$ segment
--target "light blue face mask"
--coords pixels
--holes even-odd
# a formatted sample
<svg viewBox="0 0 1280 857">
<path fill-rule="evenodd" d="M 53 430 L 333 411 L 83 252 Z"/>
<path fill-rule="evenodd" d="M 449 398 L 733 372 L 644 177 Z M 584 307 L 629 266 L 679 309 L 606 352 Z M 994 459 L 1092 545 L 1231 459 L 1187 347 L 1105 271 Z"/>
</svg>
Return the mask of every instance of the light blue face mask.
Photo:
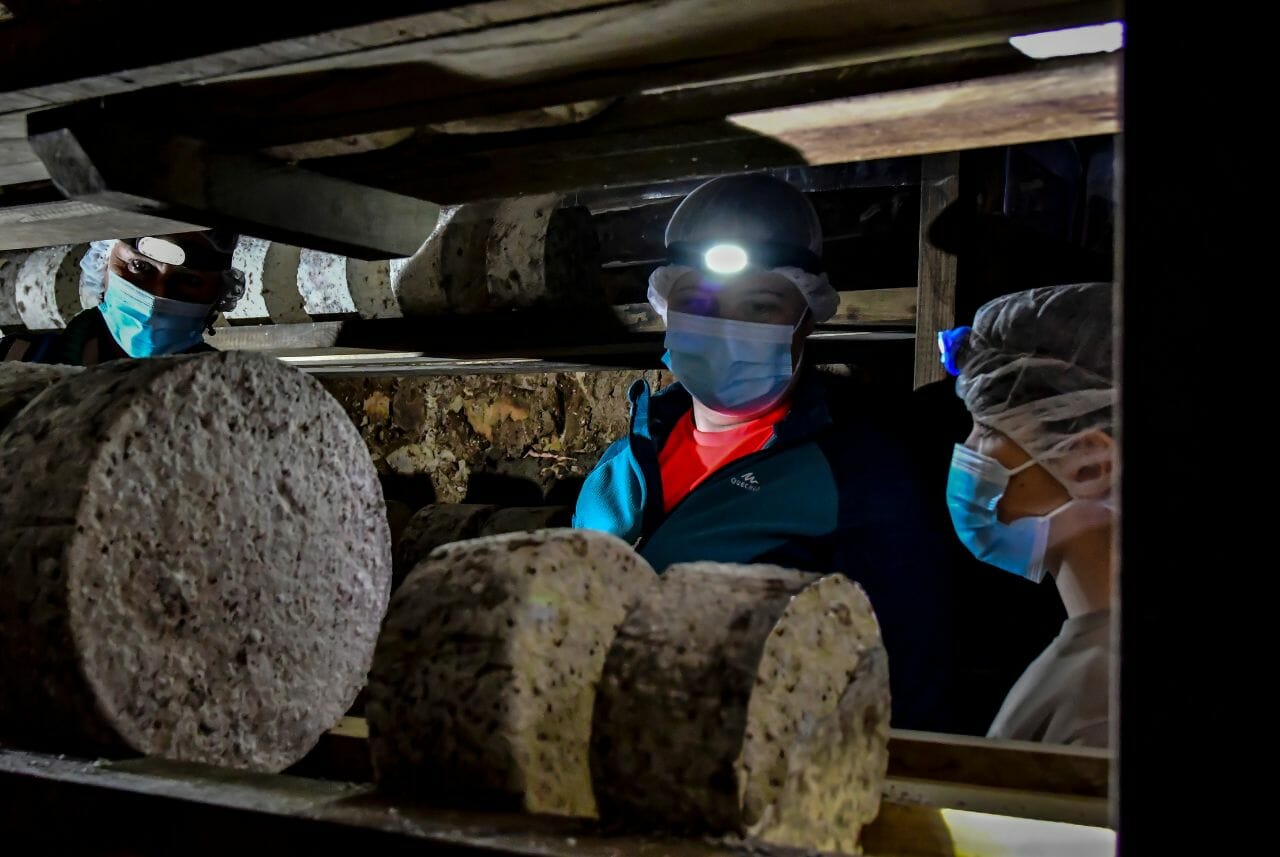
<svg viewBox="0 0 1280 857">
<path fill-rule="evenodd" d="M 202 334 L 213 304 L 198 304 L 153 296 L 114 273 L 109 272 L 108 286 L 98 307 L 113 338 L 129 356 L 139 358 L 172 354 L 186 350 L 202 341 Z"/>
<path fill-rule="evenodd" d="M 733 416 L 750 417 L 765 413 L 782 399 L 790 385 L 793 375 L 792 344 L 795 328 L 782 325 L 746 322 L 668 311 L 665 344 L 668 352 L 664 360 L 681 383 L 697 401 L 714 411 Z"/>
<path fill-rule="evenodd" d="M 1052 518 L 1076 502 L 1072 499 L 1047 515 L 1019 518 L 1008 524 L 998 521 L 997 506 L 1012 476 L 1035 465 L 1034 458 L 1014 469 L 1005 468 L 1000 462 L 958 443 L 954 450 L 947 487 L 947 501 L 954 528 L 962 543 L 981 561 L 1039 583 L 1046 573 L 1045 559 Z"/>
</svg>

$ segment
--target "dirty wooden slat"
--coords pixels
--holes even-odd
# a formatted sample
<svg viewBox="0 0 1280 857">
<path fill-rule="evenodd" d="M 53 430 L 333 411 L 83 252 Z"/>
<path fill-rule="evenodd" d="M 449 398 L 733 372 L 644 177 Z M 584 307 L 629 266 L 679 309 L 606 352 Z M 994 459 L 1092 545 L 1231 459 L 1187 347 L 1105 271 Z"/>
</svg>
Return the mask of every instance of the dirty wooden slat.
<svg viewBox="0 0 1280 857">
<path fill-rule="evenodd" d="M 942 210 L 959 196 L 959 157 L 958 153 L 926 156 L 922 161 L 917 319 L 916 324 L 914 388 L 948 377 L 940 362 L 935 339 L 937 331 L 951 328 L 955 323 L 956 257 L 931 245 L 927 238 L 928 227 Z"/>
<path fill-rule="evenodd" d="M 32 118 L 31 141 L 59 188 L 73 199 L 139 213 L 160 214 L 176 219 L 206 221 L 264 237 L 364 259 L 400 257 L 413 253 L 436 223 L 440 207 L 426 201 L 309 172 L 257 154 L 221 150 L 193 138 L 152 136 L 103 116 L 101 108 L 92 104 L 38 114 Z"/>
<path fill-rule="evenodd" d="M 640 95 L 625 100 L 595 121 L 578 126 L 501 134 L 419 136 L 384 150 L 316 161 L 316 168 L 331 174 L 448 203 L 526 193 L 701 178 L 723 173 L 794 166 L 837 164 L 1091 134 L 1112 133 L 1119 129 L 1118 61 L 1111 56 L 1068 59 L 1007 75 L 971 76 L 992 64 L 988 56 L 975 63 L 942 57 L 884 77 L 865 76 L 861 67 L 826 70 L 768 93 L 768 81 L 757 79 L 711 86 L 701 105 L 666 104 L 675 94 Z M 768 96 L 784 106 L 731 115 L 696 115 L 717 105 L 717 93 L 730 106 Z M 910 88 L 815 101 L 839 85 L 854 93 L 871 86 Z M 930 73 L 946 83 L 927 85 Z"/>
<path fill-rule="evenodd" d="M 699 2 L 626 3 L 367 50 L 356 56 L 291 65 L 252 79 L 211 83 L 186 105 L 190 119 L 208 111 L 257 121 L 256 132 L 284 141 L 324 137 L 622 95 L 648 89 L 782 71 L 859 56 L 902 56 L 999 44 L 1015 33 L 1106 20 L 1115 15 L 1113 4 L 1054 0 L 911 0 L 887 6 L 870 0 L 801 0 L 783 5 L 719 0 Z"/>
<path fill-rule="evenodd" d="M 1018 144 L 1033 141 L 1115 133 L 1120 130 L 1119 56 L 1101 56 L 1067 59 L 1025 72 L 730 116 L 730 123 L 795 149 L 810 165 Z"/>
</svg>

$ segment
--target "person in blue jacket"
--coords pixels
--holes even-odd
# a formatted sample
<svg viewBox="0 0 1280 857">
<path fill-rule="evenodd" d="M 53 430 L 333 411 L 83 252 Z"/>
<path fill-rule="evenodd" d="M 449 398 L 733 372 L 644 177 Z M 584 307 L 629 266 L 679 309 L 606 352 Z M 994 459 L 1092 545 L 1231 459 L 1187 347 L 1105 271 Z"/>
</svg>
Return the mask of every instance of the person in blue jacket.
<svg viewBox="0 0 1280 857">
<path fill-rule="evenodd" d="M 950 579 L 944 536 L 927 513 L 907 451 L 868 414 L 851 407 L 831 408 L 824 377 L 804 365 L 805 340 L 816 324 L 834 316 L 839 298 L 823 271 L 821 224 L 807 197 L 789 184 L 765 174 L 719 177 L 696 188 L 676 209 L 664 234 L 668 260 L 650 276 L 649 301 L 667 325 L 665 361 L 678 382 L 655 394 L 640 380 L 630 389 L 630 433 L 609 447 L 586 480 L 576 506 L 574 526 L 612 533 L 631 543 L 660 572 L 680 562 L 768 563 L 817 573 L 843 573 L 863 586 L 875 608 L 889 653 L 895 726 L 906 728 L 946 730 L 950 664 Z"/>
</svg>

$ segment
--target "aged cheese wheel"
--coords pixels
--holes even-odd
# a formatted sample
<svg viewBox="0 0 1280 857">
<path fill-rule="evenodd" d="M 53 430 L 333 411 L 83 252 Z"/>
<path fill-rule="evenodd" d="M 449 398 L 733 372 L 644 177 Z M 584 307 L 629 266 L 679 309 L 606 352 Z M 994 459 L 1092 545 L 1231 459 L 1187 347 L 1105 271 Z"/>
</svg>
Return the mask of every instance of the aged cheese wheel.
<svg viewBox="0 0 1280 857">
<path fill-rule="evenodd" d="M 503 533 L 565 527 L 571 526 L 572 510 L 563 506 L 504 507 L 483 522 L 479 535 L 497 535 Z"/>
<path fill-rule="evenodd" d="M 20 268 L 33 251 L 16 251 L 0 253 L 0 332 L 6 331 L 11 334 L 24 329 L 25 325 L 17 306 L 17 281 Z"/>
<path fill-rule="evenodd" d="M 393 557 L 394 578 L 393 589 L 397 589 L 413 568 L 437 548 L 453 542 L 467 540 L 478 536 L 483 523 L 499 509 L 495 506 L 478 504 L 437 503 L 428 505 L 418 510 L 409 521 L 394 546 Z"/>
<path fill-rule="evenodd" d="M 0 432 L 33 399 L 49 387 L 81 371 L 80 367 L 59 365 L 29 364 L 15 362 L 0 362 Z"/>
<path fill-rule="evenodd" d="M 280 323 L 305 322 L 310 320 L 298 282 L 302 250 L 295 246 L 242 236 L 238 242 L 233 255 L 233 267 L 243 272 L 245 279 L 245 292 L 234 308 L 225 314 L 229 320 Z"/>
<path fill-rule="evenodd" d="M 18 270 L 15 281 L 15 303 L 19 314 L 27 329 L 35 331 L 49 331 L 64 328 L 83 307 L 80 291 L 81 270 L 79 264 L 87 249 L 87 245 L 77 244 L 39 248 L 26 256 Z"/>
<path fill-rule="evenodd" d="M 0 657 L 0 742 L 66 751 L 114 754 L 131 750 L 177 759 L 268 771 L 281 770 L 302 757 L 343 714 L 363 684 L 390 589 L 389 535 L 380 486 L 361 437 L 339 406 L 313 379 L 268 357 L 246 353 L 219 354 L 114 362 L 84 370 L 36 396 L 0 436 Z"/>
<path fill-rule="evenodd" d="M 774 567 L 695 563 L 670 567 L 658 585 L 627 618 L 610 649 L 597 698 L 592 751 L 593 780 L 602 816 L 647 826 L 707 830 L 753 836 L 776 844 L 841 851 L 856 851 L 859 829 L 877 815 L 887 760 L 889 697 L 887 662 L 874 612 L 861 588 L 840 575 L 821 577 Z"/>
<path fill-rule="evenodd" d="M 382 787 L 419 790 L 455 801 L 477 801 L 488 807 L 505 805 L 542 813 L 589 816 L 596 812 L 587 758 L 596 685 L 610 643 L 627 610 L 657 580 L 653 571 L 625 542 L 606 534 L 584 530 L 556 529 L 481 538 L 443 546 L 417 567 L 395 595 L 375 654 L 367 713 L 375 772 Z"/>
<path fill-rule="evenodd" d="M 581 206 L 561 206 L 559 194 L 547 194 L 463 205 L 444 211 L 434 231 L 405 265 L 394 286 L 404 316 L 424 316 L 451 313 L 472 313 L 545 305 L 595 304 L 600 298 L 595 282 L 599 269 L 599 245 L 590 211 Z"/>
</svg>

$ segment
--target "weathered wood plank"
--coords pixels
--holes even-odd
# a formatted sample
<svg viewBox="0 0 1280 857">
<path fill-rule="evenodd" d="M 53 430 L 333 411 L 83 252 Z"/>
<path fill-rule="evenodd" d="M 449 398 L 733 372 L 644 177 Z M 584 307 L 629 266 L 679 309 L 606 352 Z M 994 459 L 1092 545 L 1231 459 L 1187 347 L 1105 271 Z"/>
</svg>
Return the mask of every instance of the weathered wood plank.
<svg viewBox="0 0 1280 857">
<path fill-rule="evenodd" d="M 1108 795 L 1111 759 L 1109 751 L 1097 748 L 1057 745 L 897 729 L 891 729 L 889 775 L 901 779 L 954 783 L 1072 796 L 1101 798 Z M 323 738 L 329 742 L 360 742 L 368 739 L 368 725 L 364 717 L 346 717 Z"/>
<path fill-rule="evenodd" d="M 807 164 L 816 164 L 951 151 L 1119 132 L 1121 125 L 1119 90 L 1120 56 L 1101 56 L 1050 62 L 1034 71 L 732 116 L 728 122 L 795 149 Z"/>
<path fill-rule="evenodd" d="M 599 346 L 632 341 L 638 335 L 663 333 L 664 325 L 649 304 L 629 304 L 583 310 L 570 319 L 564 309 L 540 309 L 464 317 L 450 316 L 335 321 L 289 324 L 234 325 L 220 328 L 207 341 L 221 350 L 368 349 L 387 349 L 418 354 L 429 348 L 439 355 L 473 355 L 481 358 L 499 352 L 515 355 L 532 347 L 544 353 L 551 347 Z M 916 292 L 912 287 L 842 292 L 840 306 L 834 318 L 820 326 L 820 332 L 838 332 L 856 328 L 908 328 L 914 325 Z M 496 345 L 476 347 L 480 338 Z"/>
<path fill-rule="evenodd" d="M 891 730 L 889 776 L 960 783 L 1088 797 L 1106 797 L 1109 789 L 1111 754 L 1104 749 L 1046 744 L 904 730 Z"/>
<path fill-rule="evenodd" d="M 123 211 L 86 202 L 64 201 L 5 207 L 0 207 L 0 250 L 36 248 L 50 245 L 83 243 L 94 240 L 168 234 L 205 228 L 191 223 L 135 212 Z"/>
<path fill-rule="evenodd" d="M 48 173 L 25 138 L 19 139 L 0 139 L 0 185 L 11 185 L 43 180 L 48 178 Z"/>
<path fill-rule="evenodd" d="M 201 112 L 254 120 L 255 131 L 283 143 L 622 95 L 662 87 L 747 76 L 857 58 L 883 59 L 1004 43 L 1009 35 L 1040 28 L 1111 19 L 1116 14 L 1113 3 L 1052 0 L 911 0 L 886 6 L 873 0 L 801 0 L 783 5 L 735 0 L 672 0 L 621 4 L 364 51 L 358 55 L 277 68 L 270 78 L 209 83 L 187 103 L 186 121 L 198 121 Z"/>
<path fill-rule="evenodd" d="M 914 388 L 948 377 L 944 368 L 940 363 L 935 338 L 937 331 L 951 328 L 955 323 L 956 257 L 937 248 L 928 241 L 927 234 L 930 224 L 945 207 L 959 197 L 959 153 L 940 154 L 922 158 L 918 266 L 917 306 L 914 375 Z"/>
<path fill-rule="evenodd" d="M 101 34 L 124 14 L 143 18 L 169 11 L 163 1 L 135 0 L 126 8 L 89 8 L 53 20 L 12 21 L 0 46 L 0 66 L 7 69 L 5 90 L 0 93 L 0 113 L 154 86 L 276 69 L 295 75 L 342 67 L 432 62 L 457 95 L 476 91 L 475 81 L 529 82 L 578 75 L 584 68 L 643 66 L 652 86 L 654 69 L 709 57 L 752 58 L 747 67 L 799 45 L 809 58 L 893 42 L 961 45 L 998 42 L 1018 31 L 1099 21 L 1115 17 L 1117 4 L 1078 0 L 916 0 L 887 7 L 872 1 L 801 0 L 801 4 L 743 3 L 738 0 L 628 0 L 490 0 L 419 13 L 408 1 L 361 6 L 343 4 L 309 10 L 306 16 L 268 15 L 256 4 L 232 0 L 182 39 L 152 46 L 146 67 L 130 67 L 130 53 L 98 50 Z M 732 65 L 711 73 L 711 77 L 732 75 Z M 683 83 L 689 75 L 683 70 L 672 79 Z M 509 110 L 538 106 L 527 100 Z"/>
<path fill-rule="evenodd" d="M 0 819 L 14 838 L 36 836 L 54 852 L 75 842 L 91 842 L 97 851 L 220 854 L 231 848 L 280 848 L 281 853 L 337 853 L 358 848 L 385 854 L 422 854 L 424 847 L 451 854 L 500 854 L 538 857 L 707 857 L 757 852 L 760 846 L 734 839 L 717 840 L 609 833 L 596 823 L 545 816 L 445 809 L 381 797 L 370 786 L 284 775 L 261 775 L 147 759 L 94 762 L 0 749 Z M 1108 853 L 1096 847 L 1105 830 L 1074 830 L 1037 820 L 1037 813 L 1061 814 L 1068 799 L 1038 795 L 1002 794 L 977 788 L 926 788 L 890 781 L 879 828 L 868 841 L 868 855 L 956 855 L 965 844 L 955 839 L 964 833 L 935 808 L 1001 801 L 1027 820 L 1023 827 L 1073 853 Z M 896 793 L 934 808 L 930 820 L 891 798 Z M 76 825 L 50 823 L 75 808 Z M 770 846 L 769 853 L 798 856 L 799 851 Z M 921 826 L 935 834 L 928 842 L 921 841 Z"/>
<path fill-rule="evenodd" d="M 440 209 L 434 203 L 313 173 L 260 155 L 219 150 L 198 140 L 182 137 L 155 137 L 101 117 L 98 107 L 91 105 L 32 115 L 30 140 L 61 191 L 74 199 L 125 210 L 187 220 L 203 220 L 267 238 L 364 259 L 409 256 L 436 224 Z"/>
<path fill-rule="evenodd" d="M 728 121 L 718 119 L 609 129 L 613 113 L 581 126 L 502 135 L 418 136 L 386 150 L 316 162 L 318 170 L 376 186 L 391 187 L 444 203 L 528 193 L 701 178 L 729 172 L 818 164 L 833 164 L 1086 134 L 1111 133 L 1119 128 L 1117 59 L 1091 57 L 1044 64 L 1014 75 L 974 78 L 952 83 L 731 116 Z M 933 71 L 940 75 L 965 75 L 972 68 L 959 60 L 939 60 Z M 773 91 L 770 96 L 792 104 L 812 91 L 807 85 Z M 923 80 L 922 66 L 916 66 L 910 76 L 878 78 L 885 85 Z M 665 121 L 660 110 L 645 121 L 642 111 L 629 108 L 636 123 Z M 733 101 L 737 84 L 708 88 Z M 619 106 L 645 103 L 651 96 L 644 95 L 622 101 Z"/>
<path fill-rule="evenodd" d="M 6 67 L 4 94 L 23 94 L 52 103 L 75 99 L 67 85 L 77 87 L 81 98 L 314 60 L 348 55 L 361 49 L 410 42 L 488 26 L 609 5 L 610 0 L 498 0 L 477 3 L 437 2 L 433 11 L 421 12 L 422 4 L 404 0 L 366 4 L 338 4 L 309 8 L 306 15 L 270 14 L 258 3 L 227 0 L 198 27 L 187 28 L 182 39 L 157 41 L 146 53 L 146 65 L 137 65 L 137 53 L 101 50 L 102 33 L 127 20 L 171 15 L 171 5 L 159 0 L 133 0 L 120 4 L 102 4 L 70 10 L 59 16 L 36 16 L 11 22 L 0 45 L 0 67 Z M 0 111 L 10 109 L 6 98 L 0 95 Z"/>
</svg>

